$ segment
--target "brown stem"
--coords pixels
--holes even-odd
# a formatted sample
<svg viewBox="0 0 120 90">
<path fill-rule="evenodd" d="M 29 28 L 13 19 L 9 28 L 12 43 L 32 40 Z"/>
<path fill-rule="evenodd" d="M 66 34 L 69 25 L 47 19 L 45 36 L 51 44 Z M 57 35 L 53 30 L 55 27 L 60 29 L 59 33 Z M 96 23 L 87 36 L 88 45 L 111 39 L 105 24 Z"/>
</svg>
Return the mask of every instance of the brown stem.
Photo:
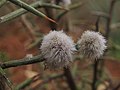
<svg viewBox="0 0 120 90">
<path fill-rule="evenodd" d="M 53 10 L 49 8 L 45 8 L 45 11 L 48 17 L 51 17 L 49 18 L 54 19 L 54 17 Z M 52 21 L 47 21 L 49 22 L 49 27 L 50 25 L 51 30 L 56 30 L 56 26 L 57 24 L 50 22 Z"/>
<path fill-rule="evenodd" d="M 93 70 L 93 77 L 92 90 L 96 90 L 96 85 L 98 73 L 98 71 L 99 59 L 98 59 L 94 61 Z M 96 28 L 96 32 L 100 31 L 99 30 L 99 26 L 100 16 L 98 16 L 95 24 Z"/>
<path fill-rule="evenodd" d="M 100 16 L 98 16 L 95 24 L 96 28 L 96 32 L 100 31 L 99 30 L 99 26 Z"/>
<path fill-rule="evenodd" d="M 77 90 L 77 88 L 72 76 L 72 75 L 69 69 L 68 68 L 64 68 L 64 74 L 67 80 L 67 84 L 68 83 L 71 90 Z M 48 17 L 53 18 L 54 18 L 54 13 L 52 9 L 45 8 L 46 13 Z M 49 22 L 50 27 L 52 30 L 56 30 L 57 28 L 56 24 Z"/>
<path fill-rule="evenodd" d="M 112 0 L 110 4 L 109 13 L 108 11 L 109 15 L 109 18 L 105 18 L 107 19 L 106 26 L 106 34 L 105 35 L 106 39 L 108 39 L 110 31 L 111 31 L 110 28 L 111 21 L 113 12 L 114 7 L 116 0 Z"/>
<path fill-rule="evenodd" d="M 53 9 L 49 8 L 45 8 L 46 15 L 50 18 L 52 19 L 56 19 L 54 17 L 54 13 Z M 49 22 L 49 27 L 50 25 L 51 30 L 56 30 L 56 26 L 57 24 L 50 22 L 52 21 L 47 21 Z M 45 2 L 50 3 L 52 2 L 48 0 L 48 1 Z"/>
<path fill-rule="evenodd" d="M 120 88 L 120 83 L 113 89 L 111 90 L 119 90 Z"/>
<path fill-rule="evenodd" d="M 97 73 L 99 62 L 99 60 L 95 60 L 93 67 L 94 67 L 93 74 L 93 81 L 92 86 L 92 90 L 97 90 L 96 86 L 97 78 L 97 74 L 99 73 Z"/>
<path fill-rule="evenodd" d="M 67 80 L 67 84 L 68 83 L 71 90 L 77 90 L 77 88 L 73 78 L 71 73 L 69 69 L 70 68 L 64 68 L 64 74 Z"/>
<path fill-rule="evenodd" d="M 30 89 L 32 89 L 33 90 L 42 86 L 45 84 L 57 79 L 61 78 L 65 75 L 63 74 L 59 74 L 51 77 L 48 77 L 44 79 L 41 81 L 40 79 L 36 80 L 36 81 L 40 80 L 40 82 Z M 32 83 L 34 83 L 33 81 Z"/>
</svg>

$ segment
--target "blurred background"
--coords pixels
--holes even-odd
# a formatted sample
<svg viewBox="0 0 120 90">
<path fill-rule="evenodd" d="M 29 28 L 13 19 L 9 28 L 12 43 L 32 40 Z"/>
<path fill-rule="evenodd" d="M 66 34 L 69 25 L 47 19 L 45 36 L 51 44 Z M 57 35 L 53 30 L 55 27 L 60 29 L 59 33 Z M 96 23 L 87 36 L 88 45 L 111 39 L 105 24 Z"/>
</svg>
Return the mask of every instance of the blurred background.
<svg viewBox="0 0 120 90">
<path fill-rule="evenodd" d="M 1 63 L 6 61 L 24 58 L 28 55 L 32 55 L 34 56 L 39 54 L 41 50 L 39 50 L 42 38 L 45 35 L 51 30 L 50 22 L 47 20 L 43 18 L 36 16 L 33 14 L 29 12 L 29 13 L 22 15 L 21 16 L 6 22 L 0 24 L 0 61 Z M 107 21 L 106 17 L 109 16 L 110 6 L 112 0 L 71 0 L 71 4 L 68 6 L 61 2 L 59 5 L 66 8 L 70 6 L 71 5 L 75 5 L 79 3 L 81 3 L 82 4 L 78 7 L 69 11 L 63 16 L 60 19 L 57 23 L 58 23 L 57 28 L 59 30 L 63 29 L 65 32 L 73 38 L 76 43 L 78 39 L 79 39 L 82 33 L 86 30 L 95 30 L 96 28 L 96 22 L 98 19 L 98 17 L 100 17 L 99 24 L 99 31 L 105 36 L 106 33 Z M 120 88 L 118 89 L 114 89 L 115 87 L 120 86 L 120 29 L 120 0 L 116 0 L 111 17 L 110 26 L 110 33 L 108 39 L 108 49 L 104 57 L 104 64 L 103 64 L 98 67 L 102 67 L 102 71 L 100 72 L 99 70 L 101 76 L 100 77 L 97 83 L 97 90 L 120 90 Z M 7 76 L 12 82 L 14 87 L 18 85 L 26 80 L 31 78 L 39 74 L 39 79 L 31 83 L 23 89 L 20 90 L 70 90 L 69 86 L 66 81 L 66 78 L 62 76 L 53 80 L 48 80 L 49 77 L 52 77 L 57 75 L 63 73 L 63 70 L 56 70 L 58 71 L 50 70 L 45 70 L 44 72 L 44 68 L 42 63 L 38 63 L 34 64 L 28 65 L 23 66 L 6 69 L 5 70 Z M 82 56 L 77 55 L 76 54 L 74 63 L 70 65 L 70 69 L 78 90 L 92 90 L 91 87 L 92 80 L 93 74 L 93 64 L 87 60 L 83 59 Z M 0 17 L 1 17 L 14 11 L 21 8 L 10 2 L 7 2 L 5 5 L 0 8 Z M 63 10 L 53 9 L 54 15 L 54 20 L 61 12 L 65 11 Z M 33 3 L 40 0 L 21 0 L 29 4 Z M 46 8 L 42 7 L 37 10 L 41 11 L 48 16 L 48 14 L 46 10 Z M 46 1 L 48 0 L 44 0 L 42 1 Z M 43 81 L 46 80 L 46 82 Z"/>
</svg>

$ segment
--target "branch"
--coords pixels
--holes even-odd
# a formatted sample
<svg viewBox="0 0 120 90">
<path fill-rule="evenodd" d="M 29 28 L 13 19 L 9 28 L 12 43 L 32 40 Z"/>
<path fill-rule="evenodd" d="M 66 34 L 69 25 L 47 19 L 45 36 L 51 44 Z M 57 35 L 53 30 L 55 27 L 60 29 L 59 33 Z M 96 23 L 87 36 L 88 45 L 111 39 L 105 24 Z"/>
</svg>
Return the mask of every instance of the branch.
<svg viewBox="0 0 120 90">
<path fill-rule="evenodd" d="M 64 15 L 70 11 L 75 9 L 84 5 L 84 3 L 78 3 L 76 4 L 70 5 L 68 8 L 68 10 L 62 12 L 56 17 L 56 21 L 59 21 Z"/>
<path fill-rule="evenodd" d="M 98 79 L 97 80 L 97 75 L 98 71 L 97 73 L 98 70 L 99 60 L 95 60 L 93 67 L 93 81 L 92 86 L 92 90 L 96 90 L 96 83 Z"/>
<path fill-rule="evenodd" d="M 34 76 L 33 77 L 28 79 L 24 81 L 18 85 L 16 86 L 14 90 L 20 90 L 25 88 L 37 79 L 40 79 L 41 75 L 40 77 L 40 74 L 38 74 Z"/>
<path fill-rule="evenodd" d="M 55 19 L 54 16 L 55 18 L 54 13 L 53 9 L 49 8 L 44 8 L 47 16 L 53 19 Z M 49 21 L 49 25 L 51 29 L 52 30 L 56 30 L 56 26 L 57 28 L 56 24 L 52 23 Z"/>
<path fill-rule="evenodd" d="M 14 67 L 25 65 L 32 64 L 40 62 L 42 62 L 46 59 L 44 59 L 44 55 L 41 54 L 41 55 L 34 56 L 33 58 L 26 58 L 15 60 L 8 61 L 0 64 L 0 67 L 3 69 Z M 77 56 L 73 58 L 76 59 L 74 60 L 79 59 L 81 58 Z"/>
<path fill-rule="evenodd" d="M 115 23 L 110 26 L 112 30 L 113 29 L 120 28 L 120 22 L 116 23 Z"/>
<path fill-rule="evenodd" d="M 27 79 L 27 83 L 25 80 L 26 84 L 30 84 L 29 85 L 35 82 L 38 81 L 40 82 L 37 84 L 37 85 L 30 89 L 34 90 L 34 88 L 39 87 L 40 87 L 45 84 L 50 82 L 51 81 L 56 79 L 61 78 L 65 75 L 63 74 L 58 74 L 50 77 L 46 77 L 46 78 L 42 80 L 42 79 L 39 78 L 41 77 L 36 78 L 36 80 L 28 81 Z M 27 85 L 25 85 L 23 81 L 23 85 L 22 83 L 20 87 L 19 85 L 19 88 L 17 90 L 25 89 L 25 87 L 29 86 Z M 39 81 L 39 80 L 40 80 L 41 81 Z"/>
<path fill-rule="evenodd" d="M 109 18 L 109 15 L 107 13 L 100 11 L 95 11 L 91 12 L 93 15 L 106 18 Z"/>
<path fill-rule="evenodd" d="M 0 17 L 0 23 L 3 23 L 9 21 L 22 15 L 28 12 L 28 11 L 22 8 L 20 9 L 19 9 L 15 11 L 4 16 Z M 42 2 L 38 1 L 34 3 L 29 6 L 36 8 L 45 7 L 59 9 L 63 9 L 63 7 L 57 5 L 45 3 L 40 3 Z"/>
<path fill-rule="evenodd" d="M 64 74 L 67 80 L 67 84 L 68 83 L 71 90 L 77 90 L 77 87 L 72 76 L 71 72 L 68 68 L 64 68 Z"/>
<path fill-rule="evenodd" d="M 120 82 L 114 89 L 111 90 L 119 90 L 120 86 Z"/>
<path fill-rule="evenodd" d="M 27 20 L 26 15 L 22 15 L 21 18 L 21 22 L 25 28 L 26 28 L 28 33 L 32 40 L 33 41 L 37 40 L 36 39 L 35 33 L 34 29 L 29 21 Z"/>
<path fill-rule="evenodd" d="M 106 34 L 105 35 L 106 39 L 108 39 L 110 31 L 111 31 L 110 28 L 111 21 L 112 19 L 112 15 L 115 3 L 117 0 L 112 0 L 110 4 L 109 13 L 109 18 L 105 18 L 107 19 L 106 26 Z"/>
<path fill-rule="evenodd" d="M 39 86 L 43 86 L 42 85 L 47 83 L 51 81 L 64 76 L 64 74 L 60 74 L 50 77 L 47 78 L 40 83 Z"/>
<path fill-rule="evenodd" d="M 44 61 L 43 55 L 38 55 L 32 58 L 25 58 L 17 60 L 16 60 L 5 62 L 0 65 L 2 69 L 4 69 L 14 67 L 25 65 L 30 64 L 32 64 Z"/>
<path fill-rule="evenodd" d="M 96 30 L 96 32 L 99 32 L 99 28 L 100 16 L 98 16 L 95 24 Z"/>
<path fill-rule="evenodd" d="M 92 85 L 92 90 L 96 90 L 96 83 L 98 79 L 97 80 L 98 72 L 98 67 L 100 59 L 96 59 L 95 61 L 94 59 L 93 70 L 93 81 L 91 85 Z M 99 32 L 99 24 L 101 16 L 98 16 L 95 24 L 96 29 L 94 30 L 97 32 Z"/>
<path fill-rule="evenodd" d="M 26 3 L 22 2 L 24 1 L 18 0 L 8 0 L 11 2 L 21 7 L 34 14 L 40 17 L 42 17 L 54 23 L 57 23 L 55 21 L 48 17 L 44 14 L 36 9 L 32 7 Z"/>
</svg>

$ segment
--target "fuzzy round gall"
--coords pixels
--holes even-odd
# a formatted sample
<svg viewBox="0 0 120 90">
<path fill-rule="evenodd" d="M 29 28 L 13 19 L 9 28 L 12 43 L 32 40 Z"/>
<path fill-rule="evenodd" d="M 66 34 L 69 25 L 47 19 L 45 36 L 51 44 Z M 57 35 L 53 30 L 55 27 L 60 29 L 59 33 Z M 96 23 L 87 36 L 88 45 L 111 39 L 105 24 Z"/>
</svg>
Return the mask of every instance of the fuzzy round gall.
<svg viewBox="0 0 120 90">
<path fill-rule="evenodd" d="M 40 48 L 42 52 L 43 55 L 44 53 L 44 58 L 46 59 L 44 63 L 45 63 L 45 67 L 52 69 L 61 68 L 67 66 L 68 66 L 69 63 L 72 62 L 72 57 L 73 51 L 75 51 L 76 50 L 74 45 L 75 45 L 72 39 L 68 36 L 62 31 L 51 31 L 50 33 L 45 36 L 44 36 L 41 47 Z"/>
<path fill-rule="evenodd" d="M 79 40 L 77 44 L 78 44 L 79 49 L 80 53 L 81 53 L 86 57 L 93 60 L 100 58 L 103 54 L 105 50 L 107 47 L 105 44 L 106 44 L 106 40 L 105 39 L 99 32 L 89 31 L 85 31 L 82 35 L 80 40 Z"/>
</svg>

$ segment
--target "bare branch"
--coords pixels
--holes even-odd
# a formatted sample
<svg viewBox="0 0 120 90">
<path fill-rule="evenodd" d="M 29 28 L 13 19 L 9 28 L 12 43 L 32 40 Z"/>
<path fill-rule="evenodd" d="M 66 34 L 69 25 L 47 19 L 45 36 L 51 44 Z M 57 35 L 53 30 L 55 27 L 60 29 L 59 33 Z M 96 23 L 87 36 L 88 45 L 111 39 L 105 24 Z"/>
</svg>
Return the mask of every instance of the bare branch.
<svg viewBox="0 0 120 90">
<path fill-rule="evenodd" d="M 43 55 L 38 55 L 36 56 L 32 57 L 34 58 L 25 58 L 17 60 L 16 60 L 5 62 L 0 65 L 2 69 L 4 69 L 14 67 L 25 65 L 30 64 L 36 63 L 44 61 Z"/>
<path fill-rule="evenodd" d="M 109 18 L 105 18 L 107 19 L 106 26 L 106 34 L 105 35 L 106 39 L 108 39 L 110 31 L 111 31 L 110 28 L 110 26 L 112 18 L 113 11 L 115 3 L 117 0 L 112 0 L 110 4 L 109 13 Z"/>
</svg>

